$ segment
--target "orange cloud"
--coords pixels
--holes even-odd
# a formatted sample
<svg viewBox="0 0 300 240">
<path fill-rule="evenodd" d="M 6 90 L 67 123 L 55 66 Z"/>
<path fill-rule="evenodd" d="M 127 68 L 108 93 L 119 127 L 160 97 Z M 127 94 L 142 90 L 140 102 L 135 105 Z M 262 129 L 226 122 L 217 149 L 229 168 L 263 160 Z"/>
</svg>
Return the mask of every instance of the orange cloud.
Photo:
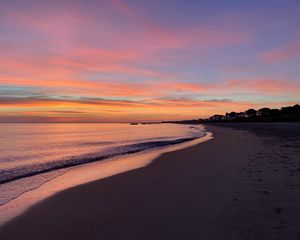
<svg viewBox="0 0 300 240">
<path fill-rule="evenodd" d="M 234 101 L 227 99 L 217 99 L 205 100 L 189 99 L 155 98 L 136 101 L 120 100 L 114 100 L 99 98 L 80 98 L 76 99 L 68 98 L 30 97 L 0 97 L 0 121 L 36 121 L 49 122 L 53 121 L 60 122 L 88 122 L 107 121 L 114 122 L 123 121 L 164 120 L 168 119 L 170 120 L 196 118 L 207 117 L 216 113 L 223 114 L 230 111 L 243 111 L 249 108 L 260 108 L 265 106 L 272 107 L 281 107 L 283 104 L 288 105 L 296 104 L 293 102 L 285 103 L 281 102 L 275 103 L 258 103 L 238 101 Z"/>
<path fill-rule="evenodd" d="M 32 87 L 47 90 L 47 92 L 54 94 L 66 94 L 86 96 L 119 97 L 127 98 L 134 97 L 146 98 L 153 97 L 168 97 L 174 94 L 213 95 L 221 96 L 225 94 L 256 93 L 263 93 L 267 95 L 284 95 L 300 92 L 300 83 L 284 80 L 262 79 L 253 79 L 233 80 L 217 83 L 196 83 L 177 81 L 165 81 L 167 80 L 139 82 L 117 81 L 108 79 L 91 81 L 78 79 L 59 79 L 55 80 L 49 79 L 33 79 L 0 77 L 0 85 L 27 87 Z"/>
<path fill-rule="evenodd" d="M 54 92 L 68 93 L 85 95 L 94 94 L 94 95 L 111 96 L 136 97 L 141 96 L 145 97 L 150 96 L 159 96 L 165 93 L 175 91 L 183 90 L 196 91 L 202 89 L 201 85 L 185 83 L 175 83 L 169 82 L 165 83 L 163 82 L 159 83 L 151 82 L 140 83 L 126 82 L 118 82 L 109 80 L 101 81 L 87 81 L 75 79 L 51 80 L 35 80 L 19 78 L 0 78 L 0 84 L 5 85 L 26 86 L 39 88 L 46 89 L 51 92 L 51 88 Z"/>
</svg>

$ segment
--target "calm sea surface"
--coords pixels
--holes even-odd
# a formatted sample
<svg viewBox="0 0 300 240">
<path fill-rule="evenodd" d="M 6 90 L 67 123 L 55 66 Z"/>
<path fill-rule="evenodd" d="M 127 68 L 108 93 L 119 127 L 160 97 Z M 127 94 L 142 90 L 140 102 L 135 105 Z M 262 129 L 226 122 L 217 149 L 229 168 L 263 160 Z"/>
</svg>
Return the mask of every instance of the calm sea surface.
<svg viewBox="0 0 300 240">
<path fill-rule="evenodd" d="M 82 164 L 114 157 L 129 154 L 180 143 L 204 136 L 205 132 L 202 126 L 194 126 L 170 124 L 133 125 L 125 124 L 0 124 L 0 205 L 14 198 L 23 192 L 39 186 L 50 179 L 65 172 L 67 168 Z"/>
</svg>

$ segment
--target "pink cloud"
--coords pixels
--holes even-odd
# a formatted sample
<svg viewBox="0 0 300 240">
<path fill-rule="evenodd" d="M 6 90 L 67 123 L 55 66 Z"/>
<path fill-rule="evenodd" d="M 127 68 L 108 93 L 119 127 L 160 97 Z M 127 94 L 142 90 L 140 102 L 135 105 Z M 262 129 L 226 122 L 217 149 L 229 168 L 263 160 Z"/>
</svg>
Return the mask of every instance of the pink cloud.
<svg viewBox="0 0 300 240">
<path fill-rule="evenodd" d="M 273 50 L 272 50 L 261 55 L 262 60 L 268 63 L 278 62 L 280 61 L 284 61 L 298 57 L 300 57 L 300 42 L 296 42 L 283 47 L 279 49 Z"/>
<path fill-rule="evenodd" d="M 164 81 L 164 80 L 156 82 L 151 81 L 147 82 L 132 82 L 109 80 L 110 79 L 103 80 L 91 81 L 75 79 L 35 79 L 8 77 L 0 77 L 0 84 L 5 85 L 9 85 L 30 87 L 34 87 L 42 89 L 47 89 L 48 92 L 63 94 L 68 94 L 87 95 L 91 94 L 97 96 L 105 96 L 138 97 L 161 96 L 179 92 L 197 93 L 204 92 L 213 87 L 208 84 L 190 83 L 170 81 Z"/>
<path fill-rule="evenodd" d="M 21 29 L 29 30 L 36 34 L 46 37 L 33 42 L 14 44 L 9 45 L 11 51 L 6 51 L 0 57 L 1 62 L 0 71 L 8 73 L 2 76 L 2 81 L 11 81 L 16 78 L 20 82 L 23 77 L 23 84 L 35 81 L 44 82 L 37 85 L 46 86 L 50 81 L 57 82 L 69 82 L 71 78 L 85 80 L 78 75 L 85 73 L 90 74 L 106 75 L 111 74 L 125 76 L 126 79 L 133 78 L 138 78 L 145 81 L 181 82 L 183 77 L 178 74 L 161 70 L 153 70 L 147 66 L 155 64 L 151 54 L 164 55 L 160 51 L 166 48 L 186 49 L 194 46 L 204 48 L 214 46 L 247 41 L 249 36 L 248 32 L 226 29 L 219 31 L 215 22 L 215 27 L 205 26 L 173 27 L 164 27 L 148 19 L 121 0 L 111 1 L 116 9 L 125 15 L 135 20 L 139 28 L 131 27 L 123 30 L 119 28 L 115 29 L 106 21 L 93 22 L 86 12 L 81 13 L 77 8 L 67 9 L 43 9 L 42 14 L 37 11 L 32 15 L 27 8 L 27 12 L 3 7 L 2 11 L 6 18 L 13 26 L 17 26 L 17 31 Z M 177 91 L 189 91 L 196 87 L 189 84 L 171 88 Z M 104 40 L 110 42 L 113 47 L 100 46 Z M 100 42 L 91 46 L 86 39 Z M 0 43 L 0 49 L 6 48 L 7 43 Z M 108 79 L 99 77 L 97 81 L 102 82 Z M 73 80 L 76 87 L 78 80 Z M 88 38 L 82 35 L 88 33 Z M 87 86 L 91 85 L 87 80 Z"/>
<path fill-rule="evenodd" d="M 245 92 L 259 93 L 263 93 L 272 95 L 277 94 L 286 94 L 296 92 L 300 90 L 300 83 L 292 81 L 276 79 L 244 79 L 242 80 L 232 80 L 228 81 L 224 88 L 225 89 L 231 89 L 236 92 L 240 91 Z"/>
<path fill-rule="evenodd" d="M 132 19 L 136 24 L 141 26 L 140 33 L 141 37 L 145 43 L 149 45 L 148 39 L 151 43 L 161 47 L 174 48 L 191 47 L 191 45 L 200 47 L 209 46 L 223 45 L 236 43 L 247 42 L 251 37 L 251 33 L 237 24 L 238 23 L 232 21 L 232 16 L 219 18 L 217 19 L 209 25 L 200 25 L 180 27 L 164 27 L 147 18 L 146 16 L 139 12 L 139 10 L 129 5 L 123 0 L 112 0 L 112 5 L 120 12 L 124 15 Z M 219 25 L 223 25 L 223 29 L 220 29 Z"/>
</svg>

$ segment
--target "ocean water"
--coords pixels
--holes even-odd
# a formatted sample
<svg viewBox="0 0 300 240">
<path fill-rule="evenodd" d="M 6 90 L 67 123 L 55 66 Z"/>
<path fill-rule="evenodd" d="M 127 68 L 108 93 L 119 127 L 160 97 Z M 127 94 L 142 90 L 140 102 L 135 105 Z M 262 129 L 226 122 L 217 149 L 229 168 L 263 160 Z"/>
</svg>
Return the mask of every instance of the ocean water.
<svg viewBox="0 0 300 240">
<path fill-rule="evenodd" d="M 206 132 L 202 126 L 193 126 L 173 124 L 149 124 L 141 125 L 119 124 L 0 124 L 0 205 L 5 203 L 26 191 L 35 188 L 68 170 L 68 168 L 83 164 L 106 159 L 112 159 L 116 157 L 181 143 L 205 136 Z"/>
</svg>

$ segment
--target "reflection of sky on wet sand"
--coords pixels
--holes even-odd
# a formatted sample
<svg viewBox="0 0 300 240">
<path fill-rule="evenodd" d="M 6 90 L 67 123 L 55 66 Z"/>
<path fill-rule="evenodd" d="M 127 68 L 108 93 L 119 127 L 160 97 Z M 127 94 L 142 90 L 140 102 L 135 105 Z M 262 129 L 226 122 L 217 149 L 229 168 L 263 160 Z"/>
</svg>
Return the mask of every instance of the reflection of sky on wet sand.
<svg viewBox="0 0 300 240">
<path fill-rule="evenodd" d="M 182 149 L 209 140 L 213 138 L 212 134 L 208 132 L 206 136 L 189 142 L 171 146 L 153 151 L 150 151 L 139 154 L 135 154 L 125 157 L 116 158 L 111 160 L 96 162 L 72 168 L 67 171 L 63 174 L 47 182 L 38 188 L 24 193 L 19 197 L 11 201 L 4 205 L 0 206 L 0 225 L 6 222 L 10 219 L 24 212 L 27 208 L 40 201 L 62 190 L 83 184 L 115 175 L 124 172 L 140 168 L 150 164 L 152 161 L 163 153 Z"/>
</svg>

